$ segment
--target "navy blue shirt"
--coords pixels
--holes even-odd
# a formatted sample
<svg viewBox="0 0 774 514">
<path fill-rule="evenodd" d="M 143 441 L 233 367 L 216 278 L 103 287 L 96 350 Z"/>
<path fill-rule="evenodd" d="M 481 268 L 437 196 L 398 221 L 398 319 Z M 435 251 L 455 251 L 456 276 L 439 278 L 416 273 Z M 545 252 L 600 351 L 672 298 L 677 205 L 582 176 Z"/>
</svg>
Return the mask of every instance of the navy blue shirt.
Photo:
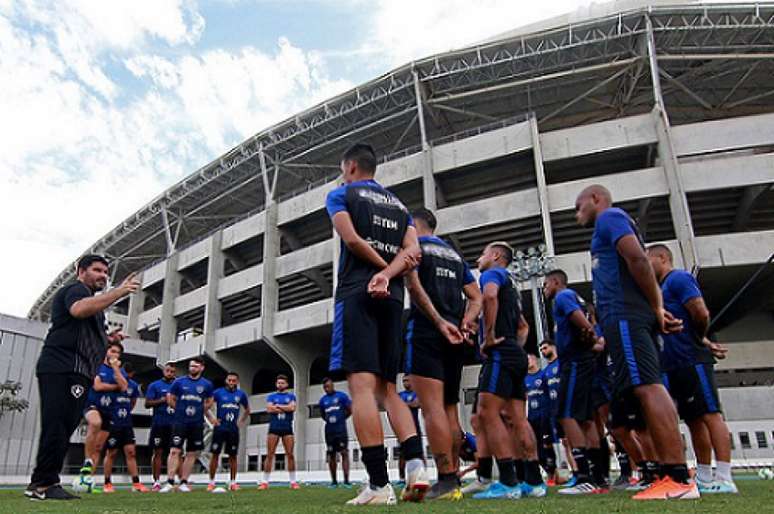
<svg viewBox="0 0 774 514">
<path fill-rule="evenodd" d="M 282 412 L 270 414 L 269 430 L 292 431 L 293 425 L 294 412 Z M 266 400 L 269 403 L 276 405 L 287 405 L 296 401 L 296 397 L 293 393 L 287 392 L 276 392 L 269 395 Z"/>
<path fill-rule="evenodd" d="M 345 433 L 347 432 L 346 420 L 348 416 L 348 411 L 351 407 L 351 401 L 349 397 L 346 393 L 339 391 L 335 391 L 330 394 L 324 394 L 319 401 L 319 407 L 321 415 L 325 423 L 325 429 L 326 433 L 336 434 Z"/>
<path fill-rule="evenodd" d="M 132 379 L 128 379 L 128 386 L 126 391 L 116 393 L 111 421 L 113 426 L 119 428 L 128 427 L 132 427 L 132 419 L 131 415 L 132 409 L 132 402 L 142 395 L 139 384 Z"/>
<path fill-rule="evenodd" d="M 331 220 L 338 212 L 348 212 L 358 235 L 372 246 L 381 257 L 389 264 L 401 250 L 407 228 L 413 223 L 407 209 L 396 195 L 384 188 L 374 180 L 363 180 L 340 186 L 330 192 L 326 199 L 326 208 Z M 365 293 L 370 279 L 379 269 L 353 255 L 342 240 L 341 246 L 336 301 L 358 293 Z M 389 287 L 390 297 L 401 302 L 404 300 L 404 284 L 401 276 L 390 280 Z"/>
<path fill-rule="evenodd" d="M 571 320 L 572 314 L 579 309 L 588 320 L 588 312 L 585 301 L 577 292 L 569 288 L 565 288 L 556 294 L 554 298 L 552 311 L 556 329 L 555 339 L 559 358 L 566 362 L 575 361 L 583 361 L 593 359 L 595 355 L 590 350 L 590 346 L 583 340 L 581 331 Z"/>
<path fill-rule="evenodd" d="M 546 416 L 549 412 L 550 403 L 549 399 L 548 388 L 543 370 L 539 370 L 534 373 L 528 373 L 525 378 L 525 386 L 527 394 L 528 414 L 528 419 L 533 420 L 538 420 Z"/>
<path fill-rule="evenodd" d="M 169 426 L 174 424 L 175 416 L 175 410 L 165 402 L 153 407 L 152 426 Z M 163 378 L 153 382 L 149 385 L 145 396 L 146 400 L 153 400 L 166 399 L 167 394 L 170 390 L 174 380 L 166 381 Z"/>
<path fill-rule="evenodd" d="M 560 364 L 559 359 L 555 359 L 554 361 L 547 364 L 543 371 L 543 377 L 547 388 L 548 398 L 548 404 L 547 409 L 551 416 L 554 417 L 558 414 L 558 398 L 560 383 Z"/>
<path fill-rule="evenodd" d="M 176 397 L 175 420 L 176 424 L 204 424 L 204 404 L 208 399 L 212 397 L 213 387 L 212 383 L 208 380 L 200 376 L 198 379 L 193 379 L 188 376 L 184 376 L 176 379 L 168 392 Z"/>
<path fill-rule="evenodd" d="M 683 330 L 678 333 L 662 335 L 664 343 L 661 358 L 663 371 L 670 371 L 703 363 L 714 363 L 714 359 L 710 350 L 703 344 L 702 339 L 693 326 L 690 314 L 685 305 L 690 300 L 702 297 L 697 281 L 688 271 L 674 269 L 666 276 L 661 285 L 665 309 L 683 321 Z"/>
<path fill-rule="evenodd" d="M 619 208 L 611 207 L 602 212 L 596 219 L 591 245 L 593 288 L 598 319 L 604 326 L 622 319 L 650 321 L 655 320 L 655 315 L 647 299 L 628 270 L 627 264 L 617 251 L 616 245 L 619 239 L 628 235 L 635 235 L 640 243 L 644 247 L 641 237 L 635 223 L 628 214 Z"/>
<path fill-rule="evenodd" d="M 92 386 L 89 391 L 87 399 L 88 404 L 95 406 L 100 410 L 111 412 L 114 406 L 117 393 L 116 391 L 102 392 L 95 391 Z M 115 373 L 112 367 L 103 363 L 98 367 L 97 374 L 103 384 L 112 385 L 116 385 Z M 126 376 L 125 372 L 121 368 L 121 372 L 124 377 Z"/>
<path fill-rule="evenodd" d="M 463 296 L 463 287 L 476 281 L 465 261 L 454 249 L 441 239 L 435 236 L 423 236 L 418 238 L 423 257 L 416 271 L 421 284 L 440 316 L 456 326 L 460 325 L 465 309 L 465 300 Z M 435 326 L 421 311 L 416 305 L 412 304 L 409 322 L 414 333 L 421 335 L 425 334 L 434 335 L 438 333 Z"/>
<path fill-rule="evenodd" d="M 238 388 L 232 391 L 224 386 L 215 390 L 212 395 L 216 406 L 216 416 L 220 423 L 217 429 L 232 432 L 239 432 L 238 423 L 240 410 L 243 406 L 246 410 L 248 406 L 248 399 L 246 393 Z"/>
<path fill-rule="evenodd" d="M 502 352 L 510 353 L 523 351 L 516 341 L 519 320 L 521 315 L 521 304 L 519 292 L 514 283 L 507 269 L 500 267 L 493 267 L 483 272 L 479 279 L 480 287 L 483 292 L 487 284 L 492 283 L 498 285 L 498 307 L 494 329 L 495 337 L 504 337 L 504 340 L 492 348 L 485 349 L 484 353 L 499 359 Z M 482 336 L 486 335 L 485 319 L 482 313 Z M 495 357 L 493 352 L 497 352 L 499 356 Z"/>
</svg>

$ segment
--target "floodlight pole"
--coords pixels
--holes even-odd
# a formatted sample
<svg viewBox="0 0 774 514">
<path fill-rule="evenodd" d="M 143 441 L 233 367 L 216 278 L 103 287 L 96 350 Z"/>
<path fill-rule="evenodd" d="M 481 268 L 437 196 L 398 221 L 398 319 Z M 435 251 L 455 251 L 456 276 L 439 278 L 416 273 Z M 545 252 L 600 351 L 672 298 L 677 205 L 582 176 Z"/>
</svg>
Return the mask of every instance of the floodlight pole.
<svg viewBox="0 0 774 514">
<path fill-rule="evenodd" d="M 546 335 L 547 331 L 546 317 L 538 278 L 544 276 L 555 268 L 554 258 L 547 254 L 546 246 L 541 244 L 537 248 L 533 247 L 529 248 L 526 254 L 520 251 L 514 256 L 513 268 L 515 276 L 522 281 L 529 281 L 532 299 L 534 322 L 538 346 Z M 541 353 L 540 358 L 542 369 L 546 366 L 547 362 Z"/>
</svg>

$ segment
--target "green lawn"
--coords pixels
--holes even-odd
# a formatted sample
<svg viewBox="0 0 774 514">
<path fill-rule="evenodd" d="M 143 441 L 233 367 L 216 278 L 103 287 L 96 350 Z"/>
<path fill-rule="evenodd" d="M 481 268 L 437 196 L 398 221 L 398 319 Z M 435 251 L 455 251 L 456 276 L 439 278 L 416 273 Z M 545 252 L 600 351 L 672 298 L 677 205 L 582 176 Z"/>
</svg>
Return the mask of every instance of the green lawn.
<svg viewBox="0 0 774 514">
<path fill-rule="evenodd" d="M 81 501 L 65 502 L 33 502 L 23 497 L 21 490 L 0 490 L 0 513 L 61 513 L 65 512 L 110 514 L 127 513 L 253 513 L 274 512 L 289 513 L 298 512 L 311 513 L 352 512 L 359 509 L 342 505 L 355 494 L 355 490 L 332 490 L 319 486 L 307 486 L 295 492 L 279 486 L 260 492 L 251 487 L 232 494 L 215 495 L 206 493 L 200 485 L 193 493 L 161 495 L 155 493 L 135 494 L 122 490 L 111 495 L 98 494 L 86 495 Z M 722 513 L 757 513 L 772 512 L 774 501 L 774 481 L 743 480 L 738 482 L 741 494 L 737 496 L 707 496 L 697 501 L 671 501 L 667 507 L 664 502 L 635 502 L 629 499 L 629 494 L 615 493 L 609 495 L 579 498 L 561 497 L 552 490 L 546 499 L 526 499 L 515 501 L 476 501 L 467 499 L 459 503 L 437 502 L 418 504 L 401 504 L 388 510 L 394 511 L 423 513 L 432 512 L 521 512 L 533 514 L 554 512 L 600 514 L 642 512 L 662 513 L 667 512 Z M 359 510 L 374 511 L 379 509 L 370 507 Z"/>
</svg>

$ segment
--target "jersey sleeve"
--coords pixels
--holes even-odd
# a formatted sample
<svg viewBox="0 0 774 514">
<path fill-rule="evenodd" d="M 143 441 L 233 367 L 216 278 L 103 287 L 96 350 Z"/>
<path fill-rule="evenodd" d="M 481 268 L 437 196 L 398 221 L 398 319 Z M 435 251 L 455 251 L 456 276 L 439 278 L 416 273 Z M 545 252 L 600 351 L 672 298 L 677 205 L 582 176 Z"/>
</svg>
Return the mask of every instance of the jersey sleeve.
<svg viewBox="0 0 774 514">
<path fill-rule="evenodd" d="M 346 186 L 341 186 L 329 192 L 326 198 L 326 209 L 330 218 L 333 218 L 336 213 L 347 211 L 346 200 Z"/>
<path fill-rule="evenodd" d="M 266 401 L 267 405 L 272 404 L 274 404 L 276 401 L 275 394 L 273 393 L 269 395 L 268 395 L 266 399 Z"/>
<path fill-rule="evenodd" d="M 68 288 L 67 292 L 65 294 L 65 306 L 68 311 L 71 309 L 72 305 L 83 298 L 87 298 L 92 296 L 86 285 L 79 282 Z"/>
<path fill-rule="evenodd" d="M 695 298 L 702 297 L 702 295 L 695 278 L 689 272 L 682 272 L 675 277 L 671 285 L 674 289 L 675 294 L 681 304 L 685 304 L 689 301 Z"/>
<path fill-rule="evenodd" d="M 168 393 L 176 396 L 179 396 L 180 392 L 180 384 L 178 380 L 175 380 L 171 386 Z"/>
<path fill-rule="evenodd" d="M 155 400 L 159 398 L 156 398 L 156 392 L 157 390 L 155 386 L 155 382 L 149 385 L 145 393 L 145 398 L 148 400 Z"/>
<path fill-rule="evenodd" d="M 573 294 L 559 294 L 556 299 L 556 306 L 559 313 L 564 316 L 565 316 L 577 310 L 582 308 Z"/>
<path fill-rule="evenodd" d="M 297 399 L 294 393 L 290 393 L 289 397 L 291 402 L 296 402 L 297 400 Z"/>
<path fill-rule="evenodd" d="M 634 230 L 629 220 L 628 216 L 621 211 L 615 210 L 608 210 L 603 213 L 599 221 L 601 224 L 600 229 L 605 238 L 614 246 L 619 239 L 627 235 L 635 234 Z"/>
<path fill-rule="evenodd" d="M 242 392 L 240 400 L 240 405 L 246 409 L 249 407 L 249 401 L 246 393 Z"/>
<path fill-rule="evenodd" d="M 206 388 L 204 397 L 207 399 L 213 398 L 213 385 L 212 383 L 208 383 L 207 388 Z"/>
<path fill-rule="evenodd" d="M 467 262 L 463 261 L 463 277 L 464 285 L 467 285 L 471 283 L 475 282 L 475 278 L 473 275 Z"/>
<path fill-rule="evenodd" d="M 498 288 L 503 286 L 506 280 L 505 273 L 499 272 L 494 269 L 489 269 L 482 273 L 480 280 L 480 286 L 482 291 L 487 284 L 492 283 L 496 284 Z"/>
</svg>

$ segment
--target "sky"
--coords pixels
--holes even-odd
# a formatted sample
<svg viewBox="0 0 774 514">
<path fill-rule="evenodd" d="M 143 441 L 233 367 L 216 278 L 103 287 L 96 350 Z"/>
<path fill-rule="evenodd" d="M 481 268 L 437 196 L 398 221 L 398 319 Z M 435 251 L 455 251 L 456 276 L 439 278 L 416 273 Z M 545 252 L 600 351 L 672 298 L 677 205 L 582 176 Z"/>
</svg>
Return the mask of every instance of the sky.
<svg viewBox="0 0 774 514">
<path fill-rule="evenodd" d="M 508 0 L 150 0 L 116 1 L 92 0 L 0 0 L 0 313 L 23 316 L 57 274 L 106 233 L 168 187 L 266 127 L 414 59 L 468 45 L 502 32 L 586 6 L 587 0 L 552 0 L 546 3 Z"/>
</svg>

